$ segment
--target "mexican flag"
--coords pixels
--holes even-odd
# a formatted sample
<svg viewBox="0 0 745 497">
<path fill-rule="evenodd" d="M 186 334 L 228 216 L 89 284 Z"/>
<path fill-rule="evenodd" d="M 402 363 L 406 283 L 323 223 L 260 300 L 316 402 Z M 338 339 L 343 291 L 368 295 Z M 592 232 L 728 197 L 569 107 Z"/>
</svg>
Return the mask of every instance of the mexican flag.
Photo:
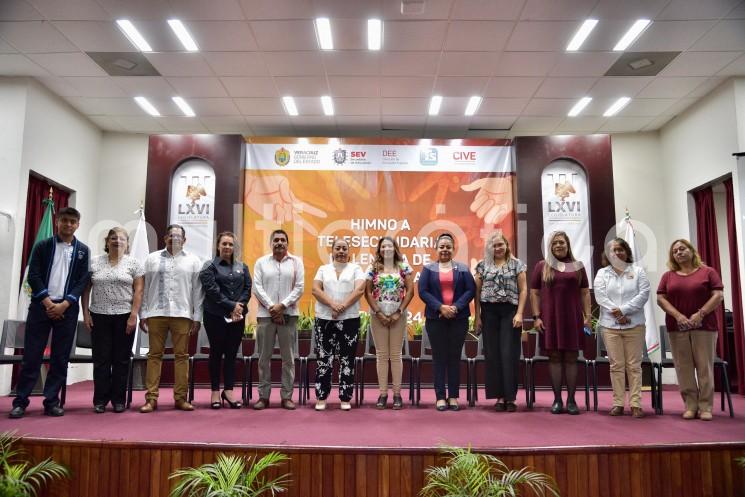
<svg viewBox="0 0 745 497">
<path fill-rule="evenodd" d="M 40 225 L 35 238 L 34 247 L 40 241 L 54 236 L 53 225 L 54 206 L 52 198 L 48 198 L 43 201 L 45 208 Z M 28 282 L 28 273 L 29 269 L 28 266 L 25 268 L 23 282 L 19 294 L 17 310 L 17 319 L 23 321 L 26 319 L 29 305 L 31 301 L 32 290 Z"/>
</svg>

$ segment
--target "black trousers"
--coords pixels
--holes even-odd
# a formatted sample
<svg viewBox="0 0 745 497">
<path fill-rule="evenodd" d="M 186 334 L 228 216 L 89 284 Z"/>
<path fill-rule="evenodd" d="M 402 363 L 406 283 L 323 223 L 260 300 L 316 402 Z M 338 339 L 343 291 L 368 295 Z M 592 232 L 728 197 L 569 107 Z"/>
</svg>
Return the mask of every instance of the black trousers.
<svg viewBox="0 0 745 497">
<path fill-rule="evenodd" d="M 59 392 L 66 381 L 68 364 L 76 329 L 79 308 L 78 304 L 72 304 L 64 314 L 62 320 L 53 320 L 47 317 L 45 307 L 39 302 L 32 302 L 29 307 L 25 330 L 24 345 L 24 352 L 20 374 L 16 387 L 16 396 L 13 402 L 13 406 L 26 408 L 29 403 L 29 397 L 39 377 L 44 351 L 48 341 L 50 331 L 52 331 L 50 366 L 43 391 L 44 399 L 43 404 L 45 408 L 50 408 L 59 404 Z"/>
<path fill-rule="evenodd" d="M 459 397 L 460 371 L 461 354 L 468 325 L 468 319 L 435 319 L 427 318 L 426 323 L 426 328 L 430 341 L 432 349 L 434 376 L 434 386 L 437 400 Z M 446 394 L 446 381 L 447 383 L 447 397 Z"/>
<path fill-rule="evenodd" d="M 482 329 L 486 373 L 485 382 L 487 398 L 500 398 L 513 403 L 517 396 L 520 355 L 521 351 L 521 329 L 512 327 L 512 322 L 518 306 L 508 303 L 494 303 L 480 302 L 481 309 Z"/>
<path fill-rule="evenodd" d="M 355 358 L 360 324 L 360 318 L 352 318 L 344 320 L 328 320 L 316 318 L 315 324 L 317 364 L 315 388 L 317 400 L 325 400 L 329 394 L 331 389 L 334 355 L 339 359 L 339 396 L 341 401 L 347 402 L 351 400 L 354 387 Z"/>
<path fill-rule="evenodd" d="M 209 340 L 210 350 L 208 366 L 212 391 L 218 391 L 220 387 L 220 374 L 222 369 L 225 390 L 232 390 L 235 383 L 235 363 L 238 350 L 241 345 L 244 331 L 244 321 L 227 323 L 223 316 L 219 316 L 205 312 L 203 318 L 205 328 Z"/>
<path fill-rule="evenodd" d="M 92 348 L 94 389 L 93 405 L 106 405 L 109 401 L 113 404 L 125 404 L 129 360 L 135 335 L 135 333 L 126 334 L 126 324 L 130 314 L 110 315 L 100 314 L 91 312 L 91 317 L 93 321 L 92 337 Z"/>
</svg>

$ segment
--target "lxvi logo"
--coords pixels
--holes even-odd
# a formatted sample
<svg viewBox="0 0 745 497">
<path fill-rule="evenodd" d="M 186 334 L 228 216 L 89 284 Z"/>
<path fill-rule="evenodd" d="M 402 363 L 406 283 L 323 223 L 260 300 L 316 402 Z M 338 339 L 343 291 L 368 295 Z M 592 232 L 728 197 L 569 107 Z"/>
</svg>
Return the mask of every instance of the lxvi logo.
<svg viewBox="0 0 745 497">
<path fill-rule="evenodd" d="M 186 204 L 178 203 L 178 215 L 210 215 L 210 205 L 205 203 L 201 204 Z"/>
</svg>

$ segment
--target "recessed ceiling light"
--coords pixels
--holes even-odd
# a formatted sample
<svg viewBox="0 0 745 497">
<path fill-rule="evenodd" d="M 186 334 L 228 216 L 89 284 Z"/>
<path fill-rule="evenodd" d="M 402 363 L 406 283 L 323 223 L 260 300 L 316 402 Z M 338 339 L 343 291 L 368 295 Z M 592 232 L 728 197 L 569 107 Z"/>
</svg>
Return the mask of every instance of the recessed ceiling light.
<svg viewBox="0 0 745 497">
<path fill-rule="evenodd" d="M 329 18 L 315 18 L 315 24 L 319 45 L 322 50 L 333 50 L 333 42 Z"/>
<path fill-rule="evenodd" d="M 646 19 L 638 19 L 622 37 L 613 49 L 613 51 L 623 51 L 631 45 L 651 23 L 653 21 Z"/>
<path fill-rule="evenodd" d="M 637 59 L 630 62 L 628 64 L 629 67 L 634 70 L 639 70 L 653 65 L 654 62 L 647 58 L 640 58 L 642 59 Z"/>
<path fill-rule="evenodd" d="M 572 108 L 567 115 L 570 117 L 574 117 L 580 114 L 588 104 L 592 101 L 592 97 L 582 97 Z"/>
<path fill-rule="evenodd" d="M 190 117 L 194 117 L 195 115 L 194 111 L 189 105 L 183 98 L 175 95 L 172 99 L 184 114 L 185 116 Z"/>
<path fill-rule="evenodd" d="M 468 102 L 465 110 L 464 115 L 469 116 L 473 116 L 478 109 L 482 101 L 482 97 L 478 96 L 471 96 Z"/>
<path fill-rule="evenodd" d="M 167 22 L 180 41 L 186 50 L 192 52 L 199 51 L 199 49 L 194 39 L 193 39 L 184 25 L 180 20 L 172 19 Z"/>
<path fill-rule="evenodd" d="M 586 19 L 575 34 L 570 42 L 566 47 L 566 51 L 577 51 L 581 46 L 597 24 L 599 20 L 593 19 Z"/>
<path fill-rule="evenodd" d="M 621 110 L 632 100 L 628 97 L 622 97 L 617 100 L 604 112 L 603 116 L 608 117 L 612 116 L 616 114 Z"/>
<path fill-rule="evenodd" d="M 143 52 L 151 52 L 153 51 L 151 47 L 145 39 L 130 21 L 125 19 L 116 20 L 118 26 L 133 45 Z"/>
<path fill-rule="evenodd" d="M 323 109 L 324 115 L 329 116 L 334 115 L 334 108 L 332 98 L 329 96 L 322 96 L 321 101 Z"/>
<path fill-rule="evenodd" d="M 442 101 L 442 96 L 436 95 L 431 97 L 428 112 L 429 115 L 438 115 Z"/>
<path fill-rule="evenodd" d="M 138 96 L 133 98 L 139 106 L 147 113 L 152 116 L 157 117 L 161 115 L 157 109 L 144 97 Z"/>
<path fill-rule="evenodd" d="M 298 112 L 293 96 L 283 96 L 282 101 L 286 111 L 290 116 L 298 116 Z"/>
<path fill-rule="evenodd" d="M 382 37 L 383 25 L 381 19 L 369 19 L 367 25 L 368 23 L 368 50 L 380 50 L 382 45 Z"/>
</svg>

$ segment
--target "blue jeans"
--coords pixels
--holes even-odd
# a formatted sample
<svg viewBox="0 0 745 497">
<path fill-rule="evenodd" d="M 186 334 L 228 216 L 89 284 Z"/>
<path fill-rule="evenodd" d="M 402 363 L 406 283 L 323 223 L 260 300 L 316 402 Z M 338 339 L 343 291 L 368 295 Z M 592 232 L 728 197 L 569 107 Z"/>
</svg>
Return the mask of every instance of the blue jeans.
<svg viewBox="0 0 745 497">
<path fill-rule="evenodd" d="M 16 396 L 13 402 L 13 406 L 26 408 L 29 403 L 29 397 L 39 377 L 44 351 L 48 341 L 50 331 L 52 331 L 50 362 L 50 367 L 43 390 L 44 399 L 43 404 L 46 409 L 59 405 L 59 392 L 66 381 L 68 363 L 72 348 L 76 330 L 79 306 L 73 303 L 65 312 L 62 320 L 53 320 L 49 318 L 43 305 L 39 302 L 32 302 L 29 307 L 25 330 L 23 359 L 19 379 L 16 386 Z"/>
</svg>

